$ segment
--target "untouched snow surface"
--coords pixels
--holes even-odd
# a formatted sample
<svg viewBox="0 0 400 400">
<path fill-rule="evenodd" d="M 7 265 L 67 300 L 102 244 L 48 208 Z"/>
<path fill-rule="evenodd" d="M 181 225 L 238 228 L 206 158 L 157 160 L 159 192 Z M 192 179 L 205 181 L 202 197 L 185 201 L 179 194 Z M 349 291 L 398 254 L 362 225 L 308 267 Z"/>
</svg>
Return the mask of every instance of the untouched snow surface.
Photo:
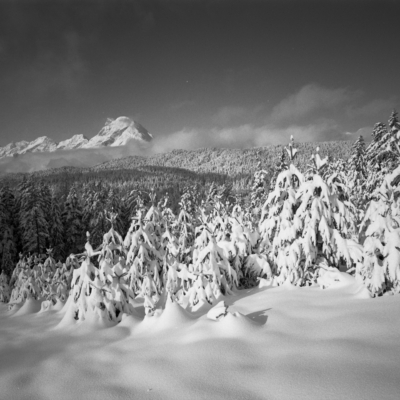
<svg viewBox="0 0 400 400">
<path fill-rule="evenodd" d="M 94 321 L 75 326 L 57 327 L 62 318 L 62 312 L 51 311 L 38 313 L 38 305 L 32 304 L 11 316 L 5 304 L 0 304 L 0 398 L 9 400 L 60 399 L 314 399 L 400 399 L 400 296 L 385 296 L 375 299 L 362 299 L 351 285 L 323 290 L 319 288 L 267 287 L 238 291 L 224 300 L 229 309 L 226 316 L 216 321 L 207 318 L 207 310 L 201 315 L 192 316 L 175 303 L 168 301 L 162 315 L 143 318 L 143 306 L 135 302 L 138 311 L 136 316 L 125 316 L 120 324 L 108 329 Z"/>
</svg>

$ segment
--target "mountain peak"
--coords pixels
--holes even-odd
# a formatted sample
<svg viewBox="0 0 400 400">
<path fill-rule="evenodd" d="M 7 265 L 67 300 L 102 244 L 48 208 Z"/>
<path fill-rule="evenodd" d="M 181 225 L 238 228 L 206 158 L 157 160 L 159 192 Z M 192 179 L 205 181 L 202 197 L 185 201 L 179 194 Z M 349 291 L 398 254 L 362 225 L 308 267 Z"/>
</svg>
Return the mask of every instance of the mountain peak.
<svg viewBox="0 0 400 400">
<path fill-rule="evenodd" d="M 121 146 L 125 145 L 132 140 L 135 140 L 143 144 L 152 140 L 152 135 L 141 125 L 128 117 L 122 116 L 114 120 L 110 118 L 108 118 L 104 126 L 97 135 L 90 139 L 86 144 L 81 147 L 85 148 L 111 146 Z"/>
</svg>

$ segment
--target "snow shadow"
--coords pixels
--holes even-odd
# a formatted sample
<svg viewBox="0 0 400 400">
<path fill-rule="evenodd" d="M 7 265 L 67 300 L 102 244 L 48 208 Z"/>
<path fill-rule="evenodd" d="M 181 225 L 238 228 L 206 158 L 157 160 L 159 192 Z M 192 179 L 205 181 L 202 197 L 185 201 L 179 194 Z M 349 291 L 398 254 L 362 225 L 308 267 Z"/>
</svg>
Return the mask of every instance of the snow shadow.
<svg viewBox="0 0 400 400">
<path fill-rule="evenodd" d="M 246 315 L 246 317 L 250 319 L 260 325 L 265 325 L 268 319 L 268 314 L 267 316 L 266 312 L 273 309 L 271 308 L 270 308 L 263 310 L 254 312 Z"/>
</svg>

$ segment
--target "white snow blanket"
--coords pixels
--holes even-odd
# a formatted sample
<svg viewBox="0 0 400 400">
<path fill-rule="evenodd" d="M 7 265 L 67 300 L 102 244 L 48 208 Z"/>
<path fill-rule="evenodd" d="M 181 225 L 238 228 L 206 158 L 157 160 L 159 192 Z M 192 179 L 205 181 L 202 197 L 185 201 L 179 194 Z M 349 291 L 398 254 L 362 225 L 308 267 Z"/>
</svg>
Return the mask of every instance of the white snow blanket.
<svg viewBox="0 0 400 400">
<path fill-rule="evenodd" d="M 39 307 L 33 307 L 23 315 L 10 315 L 6 305 L 0 304 L 0 398 L 24 400 L 102 399 L 183 399 L 308 399 L 347 399 L 358 400 L 373 399 L 398 400 L 400 391 L 400 296 L 385 296 L 374 299 L 361 299 L 353 284 L 331 284 L 328 291 L 317 287 L 267 287 L 238 291 L 224 299 L 228 311 L 224 317 L 213 320 L 218 310 L 194 316 L 168 299 L 164 310 L 160 310 L 152 317 L 145 316 L 140 304 L 135 304 L 136 316 L 124 317 L 119 325 L 109 328 L 91 322 L 64 327 L 57 327 L 62 317 L 62 311 L 39 312 Z M 339 283 L 341 277 L 332 270 L 330 280 Z"/>
</svg>

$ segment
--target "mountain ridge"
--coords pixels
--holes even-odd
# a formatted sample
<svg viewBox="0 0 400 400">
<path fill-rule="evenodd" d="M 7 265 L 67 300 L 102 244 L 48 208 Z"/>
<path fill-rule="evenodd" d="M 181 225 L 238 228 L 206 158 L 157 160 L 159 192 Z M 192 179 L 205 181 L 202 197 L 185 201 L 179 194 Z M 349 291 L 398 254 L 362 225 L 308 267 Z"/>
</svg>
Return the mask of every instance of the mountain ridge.
<svg viewBox="0 0 400 400">
<path fill-rule="evenodd" d="M 26 141 L 12 142 L 3 147 L 0 147 L 0 159 L 4 157 L 14 157 L 28 153 L 41 152 L 53 152 L 59 150 L 85 149 L 105 147 L 110 147 L 123 146 L 132 141 L 143 144 L 151 141 L 154 137 L 140 124 L 127 117 L 122 116 L 115 119 L 108 118 L 102 129 L 94 136 L 90 139 L 81 134 L 77 134 L 68 139 L 61 141 L 57 143 L 52 139 L 46 136 L 39 137 L 30 142 Z"/>
</svg>

